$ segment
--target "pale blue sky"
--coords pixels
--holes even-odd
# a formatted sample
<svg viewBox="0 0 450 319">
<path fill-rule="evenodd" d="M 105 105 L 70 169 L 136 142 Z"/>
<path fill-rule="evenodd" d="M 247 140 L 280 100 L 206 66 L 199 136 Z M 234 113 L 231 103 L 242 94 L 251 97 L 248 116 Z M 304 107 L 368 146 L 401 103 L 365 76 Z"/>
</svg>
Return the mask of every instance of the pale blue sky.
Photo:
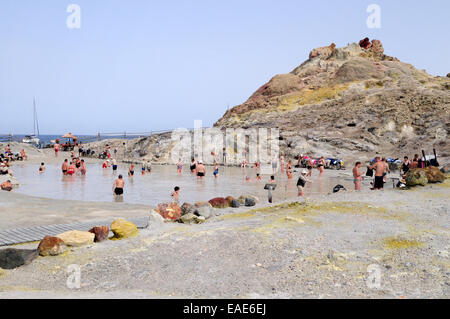
<svg viewBox="0 0 450 319">
<path fill-rule="evenodd" d="M 335 1 L 235 0 L 219 1 L 69 0 L 0 0 L 0 133 L 28 133 L 32 131 L 32 99 L 36 95 L 41 133 L 57 134 L 69 131 L 79 134 L 126 131 L 139 132 L 180 127 L 192 127 L 195 119 L 202 119 L 205 126 L 211 126 L 230 107 L 242 103 L 258 88 L 276 74 L 289 72 L 305 60 L 312 48 L 335 42 L 339 47 L 366 37 L 381 39 L 386 54 L 394 56 L 434 75 L 444 75 L 450 72 L 449 1 L 379 1 L 369 0 Z M 381 6 L 381 29 L 370 29 L 366 27 L 367 6 L 373 3 Z M 73 2 L 81 7 L 81 29 L 67 29 L 67 6 Z"/>
</svg>

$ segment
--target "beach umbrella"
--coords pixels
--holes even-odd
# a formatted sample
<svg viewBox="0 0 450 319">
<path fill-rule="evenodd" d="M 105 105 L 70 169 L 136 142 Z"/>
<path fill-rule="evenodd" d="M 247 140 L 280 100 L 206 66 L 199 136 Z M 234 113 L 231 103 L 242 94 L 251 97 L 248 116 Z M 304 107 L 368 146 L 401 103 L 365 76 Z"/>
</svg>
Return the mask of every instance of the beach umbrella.
<svg viewBox="0 0 450 319">
<path fill-rule="evenodd" d="M 64 138 L 70 138 L 68 139 L 73 138 L 71 139 L 76 138 L 77 138 L 77 137 L 73 135 L 73 134 L 69 132 L 70 133 L 67 133 L 61 137 Z"/>
</svg>

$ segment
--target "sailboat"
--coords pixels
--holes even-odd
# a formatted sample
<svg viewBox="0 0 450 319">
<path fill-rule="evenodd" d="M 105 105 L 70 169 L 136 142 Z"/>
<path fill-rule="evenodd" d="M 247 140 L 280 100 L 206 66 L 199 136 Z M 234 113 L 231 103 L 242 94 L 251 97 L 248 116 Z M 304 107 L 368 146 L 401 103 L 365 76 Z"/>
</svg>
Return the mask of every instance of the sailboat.
<svg viewBox="0 0 450 319">
<path fill-rule="evenodd" d="M 37 116 L 36 105 L 35 98 L 33 98 L 33 105 L 34 111 L 33 122 L 34 120 L 33 127 L 33 134 L 29 135 L 26 135 L 24 139 L 21 141 L 24 143 L 32 144 L 38 146 L 40 145 L 39 130 L 39 128 Z M 37 136 L 36 134 L 37 131 Z"/>
</svg>

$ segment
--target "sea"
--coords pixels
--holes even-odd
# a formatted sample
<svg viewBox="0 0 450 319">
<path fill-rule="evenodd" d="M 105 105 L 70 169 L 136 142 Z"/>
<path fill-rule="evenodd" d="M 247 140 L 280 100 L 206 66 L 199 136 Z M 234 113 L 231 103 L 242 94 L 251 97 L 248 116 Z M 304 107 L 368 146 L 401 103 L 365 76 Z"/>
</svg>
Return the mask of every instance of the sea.
<svg viewBox="0 0 450 319">
<path fill-rule="evenodd" d="M 100 137 L 97 135 L 77 135 L 78 139 L 77 140 L 83 143 L 87 143 L 96 141 L 100 140 L 120 138 L 123 139 L 134 139 L 139 136 L 131 135 L 127 136 L 123 135 L 100 135 Z M 60 142 L 66 140 L 60 135 L 47 135 L 43 134 L 39 135 L 40 143 L 40 147 L 45 147 L 46 145 L 53 144 L 52 140 L 53 141 L 60 138 Z M 0 136 L 0 142 L 21 142 L 25 138 L 26 134 L 4 134 Z"/>
</svg>

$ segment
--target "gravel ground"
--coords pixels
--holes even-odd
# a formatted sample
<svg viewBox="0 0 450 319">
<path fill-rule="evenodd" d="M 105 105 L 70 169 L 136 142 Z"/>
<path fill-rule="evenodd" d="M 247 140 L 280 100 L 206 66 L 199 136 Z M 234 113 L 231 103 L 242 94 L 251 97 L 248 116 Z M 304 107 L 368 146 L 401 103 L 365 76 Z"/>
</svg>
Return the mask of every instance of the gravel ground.
<svg viewBox="0 0 450 319">
<path fill-rule="evenodd" d="M 62 255 L 54 257 L 39 257 L 30 264 L 14 270 L 0 270 L 0 298 L 282 298 L 446 298 L 450 296 L 449 230 L 448 203 L 450 182 L 448 178 L 445 183 L 407 190 L 344 192 L 326 195 L 297 203 L 284 202 L 271 207 L 258 207 L 253 210 L 242 208 L 238 210 L 218 210 L 218 215 L 199 225 L 189 225 L 166 223 L 162 225 L 152 224 L 136 238 L 105 242 L 72 249 Z M 80 289 L 70 289 L 67 285 L 68 276 L 67 267 L 73 264 L 80 265 L 81 283 Z M 79 212 L 95 208 L 93 203 L 84 203 Z M 0 216 L 4 214 L 5 196 L 0 198 Z M 36 248 L 37 242 L 15 246 L 22 248 Z M 20 206 L 22 196 L 15 194 L 15 206 Z M 58 208 L 58 201 L 46 200 L 48 205 Z M 6 219 L 3 215 L 0 224 Z"/>
</svg>

